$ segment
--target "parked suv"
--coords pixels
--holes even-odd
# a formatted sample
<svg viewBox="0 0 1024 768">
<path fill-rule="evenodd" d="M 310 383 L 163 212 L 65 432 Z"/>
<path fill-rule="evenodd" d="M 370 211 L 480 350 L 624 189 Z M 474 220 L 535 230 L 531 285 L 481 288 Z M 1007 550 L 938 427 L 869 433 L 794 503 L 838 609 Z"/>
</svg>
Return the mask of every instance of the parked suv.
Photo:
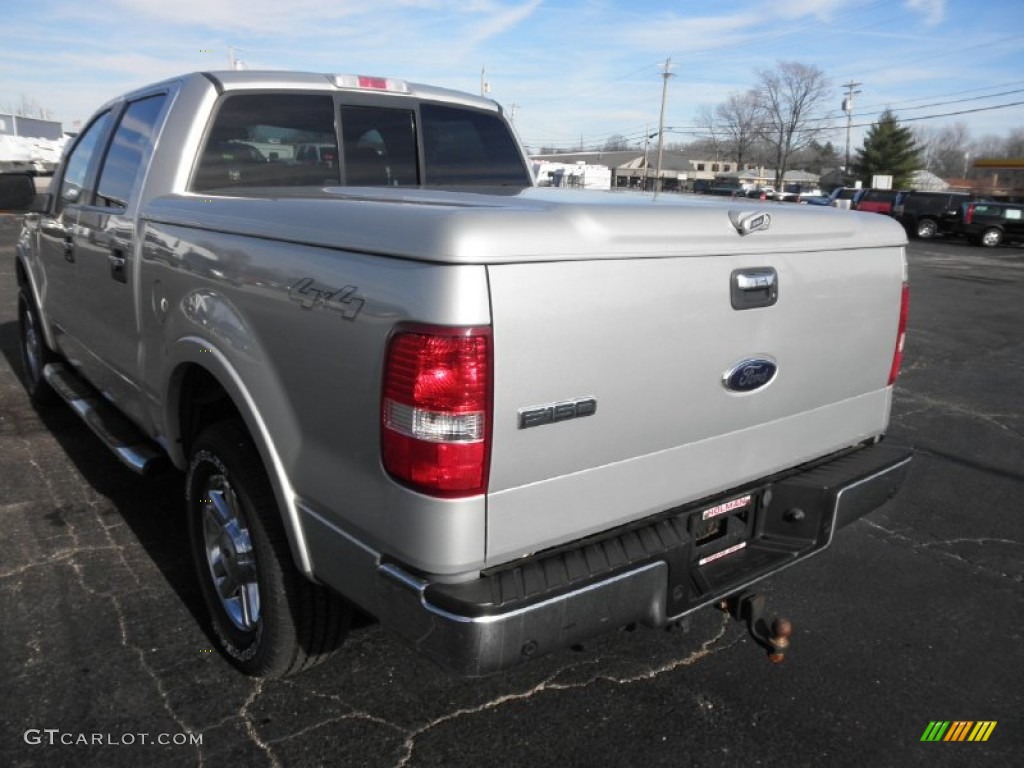
<svg viewBox="0 0 1024 768">
<path fill-rule="evenodd" d="M 860 211 L 868 211 L 886 214 L 890 214 L 893 203 L 899 191 L 890 189 L 881 189 L 869 188 L 864 193 L 854 204 L 853 208 Z"/>
<path fill-rule="evenodd" d="M 902 223 L 911 238 L 927 239 L 937 235 L 954 233 L 958 230 L 961 220 L 962 206 L 979 198 L 966 193 L 912 191 L 900 193 L 892 207 L 892 216 Z"/>
<path fill-rule="evenodd" d="M 963 205 L 963 223 L 959 229 L 972 244 L 993 247 L 1005 242 L 1024 240 L 1024 203 L 969 202 Z"/>
</svg>

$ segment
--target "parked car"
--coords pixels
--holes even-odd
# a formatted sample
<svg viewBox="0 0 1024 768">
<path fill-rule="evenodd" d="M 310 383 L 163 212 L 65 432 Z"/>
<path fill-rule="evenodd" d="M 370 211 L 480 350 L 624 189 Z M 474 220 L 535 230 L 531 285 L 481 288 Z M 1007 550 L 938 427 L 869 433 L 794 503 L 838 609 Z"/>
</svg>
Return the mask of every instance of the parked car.
<svg viewBox="0 0 1024 768">
<path fill-rule="evenodd" d="M 797 197 L 797 203 L 820 206 L 830 206 L 832 201 L 831 201 L 830 197 L 824 195 L 802 194 Z"/>
<path fill-rule="evenodd" d="M 821 191 L 816 184 L 786 184 L 781 191 L 774 194 L 774 199 L 782 201 L 795 202 L 799 202 L 802 196 L 821 196 Z"/>
<path fill-rule="evenodd" d="M 904 227 L 911 238 L 927 239 L 938 235 L 955 233 L 960 226 L 963 204 L 980 199 L 968 193 L 912 191 L 901 192 L 893 204 L 891 213 Z"/>
<path fill-rule="evenodd" d="M 995 247 L 1004 242 L 1024 240 L 1024 203 L 969 202 L 962 206 L 963 220 L 960 230 L 971 244 L 989 247 Z"/>
<path fill-rule="evenodd" d="M 831 204 L 835 207 L 842 207 L 837 202 L 841 200 L 849 201 L 849 207 L 854 208 L 862 195 L 868 190 L 866 188 L 856 187 L 838 187 L 829 194 Z"/>
<path fill-rule="evenodd" d="M 867 211 L 885 214 L 887 215 L 891 214 L 892 205 L 900 190 L 867 188 L 863 194 L 851 207 L 860 211 Z"/>
</svg>

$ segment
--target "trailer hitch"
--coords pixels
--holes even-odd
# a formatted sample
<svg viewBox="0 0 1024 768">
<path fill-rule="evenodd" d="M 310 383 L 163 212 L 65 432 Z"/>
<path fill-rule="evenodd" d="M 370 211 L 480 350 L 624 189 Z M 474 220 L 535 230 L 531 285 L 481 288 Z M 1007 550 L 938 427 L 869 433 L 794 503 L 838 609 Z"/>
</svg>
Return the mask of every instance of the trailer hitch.
<svg viewBox="0 0 1024 768">
<path fill-rule="evenodd" d="M 749 592 L 742 592 L 720 601 L 719 608 L 728 613 L 735 619 L 746 623 L 750 636 L 763 648 L 767 651 L 769 659 L 772 663 L 782 663 L 790 644 L 790 637 L 793 630 L 792 623 L 787 618 L 777 617 L 769 623 L 765 617 L 766 595 Z"/>
</svg>

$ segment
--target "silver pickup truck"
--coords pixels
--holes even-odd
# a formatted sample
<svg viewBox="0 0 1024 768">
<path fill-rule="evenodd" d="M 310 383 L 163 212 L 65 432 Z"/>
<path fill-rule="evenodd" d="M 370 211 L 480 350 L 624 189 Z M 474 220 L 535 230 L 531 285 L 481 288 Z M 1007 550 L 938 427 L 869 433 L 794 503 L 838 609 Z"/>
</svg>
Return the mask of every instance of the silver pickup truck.
<svg viewBox="0 0 1024 768">
<path fill-rule="evenodd" d="M 206 72 L 174 78 L 103 105 L 68 149 L 47 193 L 18 202 L 28 210 L 16 251 L 21 336 L 27 392 L 38 405 L 59 395 L 124 462 L 139 473 L 168 462 L 184 474 L 191 549 L 215 634 L 226 656 L 250 675 L 278 676 L 304 669 L 338 648 L 356 605 L 432 658 L 465 675 L 486 674 L 625 625 L 664 627 L 698 608 L 742 594 L 752 583 L 827 548 L 836 530 L 884 503 L 900 486 L 911 451 L 883 442 L 902 351 L 908 296 L 903 230 L 889 218 L 747 200 L 730 201 L 536 188 L 525 156 L 499 106 L 487 99 L 385 78 L 288 73 Z M 19 199 L 19 187 L 6 181 L 0 207 Z"/>
</svg>

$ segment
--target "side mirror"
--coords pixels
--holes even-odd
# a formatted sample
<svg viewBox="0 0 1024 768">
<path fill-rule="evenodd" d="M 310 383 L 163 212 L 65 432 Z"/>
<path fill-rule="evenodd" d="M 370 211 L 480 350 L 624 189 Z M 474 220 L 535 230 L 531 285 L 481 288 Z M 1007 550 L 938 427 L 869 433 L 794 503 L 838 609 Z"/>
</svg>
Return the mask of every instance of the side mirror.
<svg viewBox="0 0 1024 768">
<path fill-rule="evenodd" d="M 0 211 L 19 212 L 24 213 L 35 209 L 34 203 L 36 196 L 35 184 L 33 177 L 27 174 L 15 173 L 0 174 Z"/>
</svg>

